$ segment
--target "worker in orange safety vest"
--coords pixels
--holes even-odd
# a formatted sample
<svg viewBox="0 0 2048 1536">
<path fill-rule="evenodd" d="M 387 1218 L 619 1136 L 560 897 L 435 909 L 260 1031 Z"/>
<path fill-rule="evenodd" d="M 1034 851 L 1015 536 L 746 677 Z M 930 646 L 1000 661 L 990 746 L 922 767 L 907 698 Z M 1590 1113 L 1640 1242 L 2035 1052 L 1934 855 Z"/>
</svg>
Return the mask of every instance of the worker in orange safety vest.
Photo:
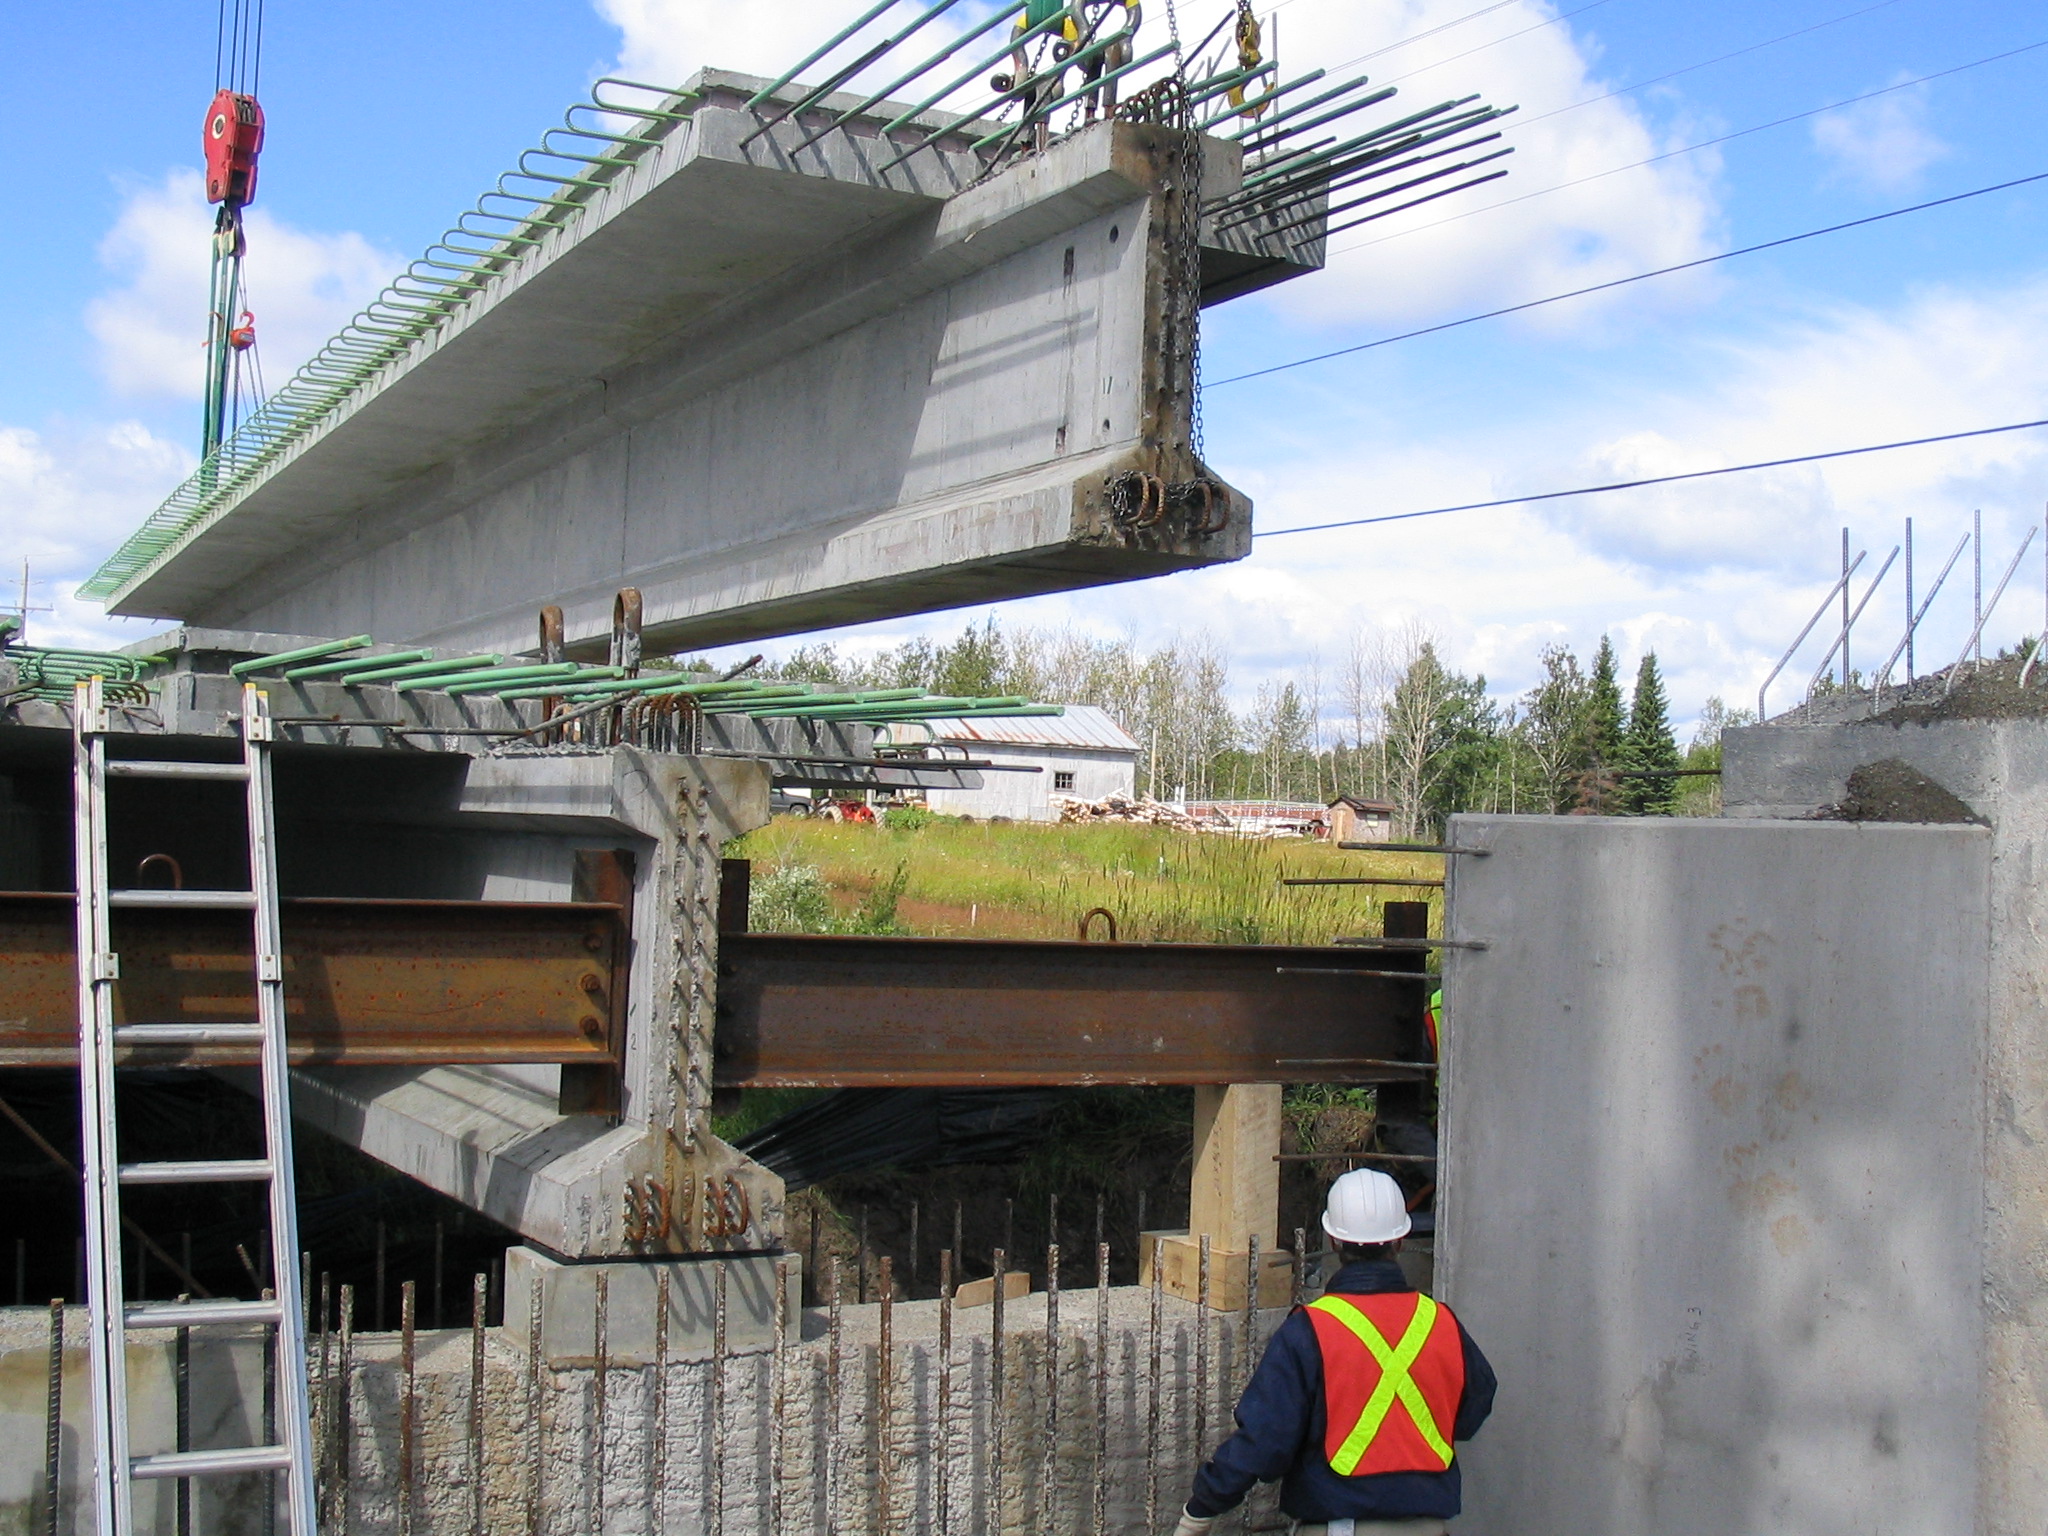
<svg viewBox="0 0 2048 1536">
<path fill-rule="evenodd" d="M 1492 1368 L 1451 1310 L 1409 1285 L 1395 1259 L 1411 1224 L 1402 1190 L 1385 1172 L 1355 1169 L 1334 1181 L 1322 1220 L 1342 1262 L 1319 1299 L 1295 1311 L 1276 1331 L 1236 1410 L 1236 1430 L 1201 1468 L 1174 1536 L 1206 1536 L 1218 1517 L 1240 1504 L 1255 1482 L 1282 1480 L 1281 1507 L 1296 1520 L 1296 1536 L 1442 1536 L 1459 1511 L 1461 1474 L 1454 1443 L 1471 1437 L 1491 1411 L 1496 1382 Z"/>
</svg>

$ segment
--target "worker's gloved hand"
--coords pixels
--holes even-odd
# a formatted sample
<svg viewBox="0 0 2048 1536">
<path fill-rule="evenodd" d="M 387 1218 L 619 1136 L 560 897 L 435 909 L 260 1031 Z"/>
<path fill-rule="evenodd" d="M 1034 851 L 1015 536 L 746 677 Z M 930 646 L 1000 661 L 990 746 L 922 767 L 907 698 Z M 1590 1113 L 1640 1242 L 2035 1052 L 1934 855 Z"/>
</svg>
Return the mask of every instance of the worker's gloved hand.
<svg viewBox="0 0 2048 1536">
<path fill-rule="evenodd" d="M 1197 1517 L 1190 1513 L 1184 1507 L 1172 1536 L 1207 1536 L 1214 1525 L 1216 1517 Z"/>
</svg>

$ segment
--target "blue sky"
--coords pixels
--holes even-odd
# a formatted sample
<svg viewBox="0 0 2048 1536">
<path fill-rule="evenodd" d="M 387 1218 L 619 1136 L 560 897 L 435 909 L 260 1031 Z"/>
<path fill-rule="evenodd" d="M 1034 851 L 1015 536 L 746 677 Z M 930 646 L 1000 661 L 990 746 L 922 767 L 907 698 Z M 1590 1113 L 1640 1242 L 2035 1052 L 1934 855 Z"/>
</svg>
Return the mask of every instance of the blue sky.
<svg viewBox="0 0 2048 1536">
<path fill-rule="evenodd" d="M 2034 123 L 2048 65 L 2048 44 L 2048 17 L 2030 7 L 1909 0 L 1742 0 L 1712 8 L 1665 1 L 1287 0 L 1272 9 L 1289 69 L 1354 60 L 1412 107 L 1472 91 L 1519 106 L 1509 179 L 1339 238 L 1328 272 L 1210 313 L 1203 342 L 1209 379 L 2047 169 L 2048 139 Z M 2048 182 L 1698 271 L 1208 392 L 1210 462 L 1254 496 L 1267 529 L 2048 417 Z M 1361 637 L 1425 629 L 1503 694 L 1526 687 L 1545 642 L 1657 649 L 1682 715 L 1711 693 L 1747 698 L 1827 586 L 1845 522 L 1876 566 L 1913 515 L 1925 572 L 1983 508 L 1990 584 L 2048 497 L 2048 431 L 1676 487 L 1264 542 L 1244 565 L 1087 595 L 1006 605 L 1005 623 L 1065 624 L 1157 643 L 1190 631 L 1227 637 L 1241 687 L 1319 656 L 1329 668 Z M 213 81 L 213 7 L 128 0 L 21 12 L 0 75 L 27 138 L 21 228 L 0 249 L 7 365 L 0 369 L 0 572 L 33 558 L 49 635 L 125 634 L 69 591 L 192 465 L 205 254 L 197 127 Z M 262 95 L 270 126 L 248 264 L 267 371 L 274 382 L 483 188 L 601 72 L 676 82 L 698 63 L 778 71 L 855 8 L 832 0 L 638 0 L 323 6 L 269 0 Z M 2041 629 L 2044 597 L 2039 541 L 1989 631 L 1995 644 Z M 1954 653 L 1969 625 L 1966 579 L 1937 606 L 1921 656 Z M 1903 598 L 1896 569 L 1859 633 L 1858 660 L 1891 647 Z M 965 614 L 855 631 L 855 644 L 958 628 Z M 1731 134 L 1726 143 L 1611 175 L 1618 167 Z M 1832 111 L 1813 110 L 1943 71 L 1958 71 Z M 1190 32 L 1222 10 L 1188 0 Z"/>
</svg>

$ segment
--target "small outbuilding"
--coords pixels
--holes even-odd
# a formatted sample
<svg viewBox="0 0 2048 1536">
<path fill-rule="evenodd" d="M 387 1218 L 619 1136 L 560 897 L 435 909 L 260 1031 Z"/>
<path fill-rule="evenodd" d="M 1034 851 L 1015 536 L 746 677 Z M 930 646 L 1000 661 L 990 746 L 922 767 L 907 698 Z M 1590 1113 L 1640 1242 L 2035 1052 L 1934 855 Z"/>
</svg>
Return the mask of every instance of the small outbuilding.
<svg viewBox="0 0 2048 1536">
<path fill-rule="evenodd" d="M 933 811 L 948 815 L 1051 822 L 1059 819 L 1058 802 L 1063 799 L 1099 800 L 1111 795 L 1134 796 L 1138 743 L 1100 707 L 1068 704 L 1063 715 L 930 720 L 934 741 L 964 750 L 971 757 L 1001 765 L 997 770 L 983 772 L 980 789 L 929 789 L 925 801 Z M 905 743 L 919 737 L 915 727 L 898 725 L 891 733 Z"/>
<path fill-rule="evenodd" d="M 1343 795 L 1327 802 L 1329 837 L 1333 843 L 1390 841 L 1396 808 L 1393 804 L 1349 795 Z"/>
</svg>

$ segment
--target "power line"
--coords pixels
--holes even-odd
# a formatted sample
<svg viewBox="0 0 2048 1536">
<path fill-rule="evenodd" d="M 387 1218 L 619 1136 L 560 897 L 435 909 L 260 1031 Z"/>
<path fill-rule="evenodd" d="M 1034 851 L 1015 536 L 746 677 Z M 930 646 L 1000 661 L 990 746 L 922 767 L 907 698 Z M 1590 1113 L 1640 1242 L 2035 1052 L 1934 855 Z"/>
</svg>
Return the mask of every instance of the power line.
<svg viewBox="0 0 2048 1536">
<path fill-rule="evenodd" d="M 1488 509 L 1679 482 L 1935 444 L 2048 426 L 2048 418 L 2006 425 L 1731 466 L 1572 489 L 1522 495 L 1486 501 L 1289 528 L 1255 532 L 1253 538 L 1266 538 L 1415 519 L 1463 511 Z"/>
<path fill-rule="evenodd" d="M 2022 55 L 2048 46 L 2048 38 L 2027 45 L 1760 124 L 1541 189 L 1365 241 L 1336 248 L 1330 254 L 1367 248 L 1485 213 L 1674 158 L 1890 94 L 1935 80 Z"/>
<path fill-rule="evenodd" d="M 1323 361 L 1540 307 L 1723 261 L 1952 204 L 2048 179 L 2048 171 L 1825 227 L 1775 239 L 1513 305 L 1205 383 L 1205 390 L 1261 377 Z"/>
<path fill-rule="evenodd" d="M 1415 69 L 1401 75 L 1381 80 L 1381 85 L 1389 85 L 1410 79 L 1536 31 L 1557 25 L 1590 10 L 1605 4 L 1610 0 L 1590 0 L 1572 10 L 1563 12 L 1539 22 Z M 1333 72 L 1347 68 L 1361 60 L 1354 60 L 1334 67 Z M 1884 0 L 1885 4 L 1895 0 Z"/>
<path fill-rule="evenodd" d="M 1878 0 L 1874 4 L 1755 43 L 1727 53 L 1588 98 L 1521 119 L 1521 123 L 1526 125 L 1633 92 L 1812 33 L 1899 3 L 1899 0 Z"/>
</svg>

